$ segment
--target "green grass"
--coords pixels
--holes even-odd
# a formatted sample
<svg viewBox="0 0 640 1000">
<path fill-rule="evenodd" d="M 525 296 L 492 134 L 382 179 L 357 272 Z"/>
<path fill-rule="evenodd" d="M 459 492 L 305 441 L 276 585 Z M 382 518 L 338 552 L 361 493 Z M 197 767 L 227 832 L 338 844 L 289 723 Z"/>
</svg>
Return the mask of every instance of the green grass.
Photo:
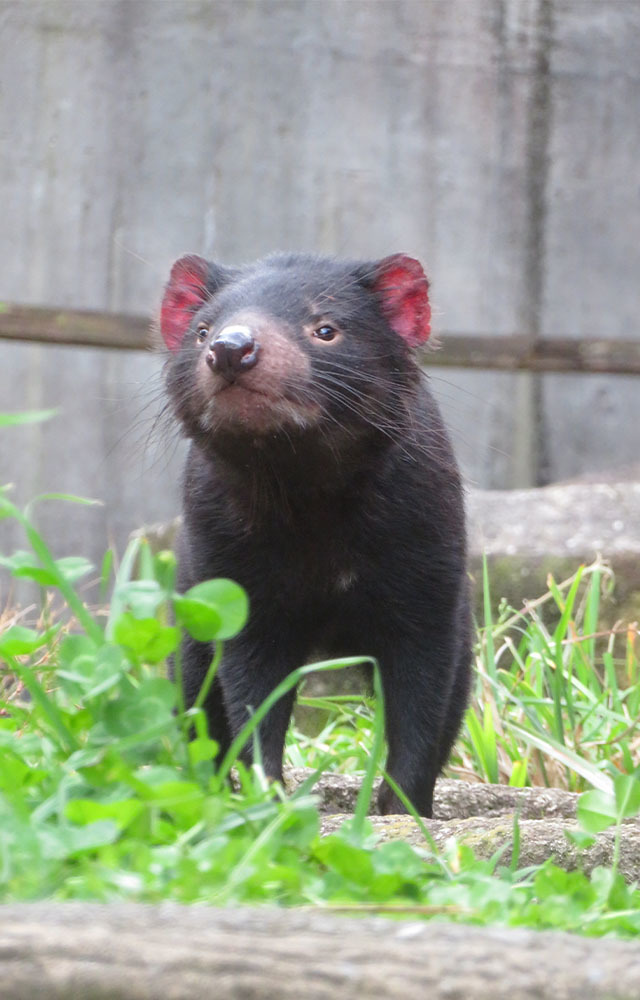
<svg viewBox="0 0 640 1000">
<path fill-rule="evenodd" d="M 471 780 L 553 785 L 583 792 L 578 817 L 587 834 L 613 826 L 616 844 L 612 867 L 568 874 L 550 863 L 522 869 L 518 860 L 518 825 L 514 820 L 514 856 L 510 864 L 476 858 L 468 846 L 451 843 L 441 853 L 432 848 L 426 828 L 424 850 L 399 842 L 381 843 L 366 816 L 374 777 L 383 764 L 383 705 L 375 663 L 376 698 L 305 698 L 325 713 L 325 723 L 314 739 L 291 730 L 287 744 L 288 762 L 315 770 L 291 797 L 265 779 L 259 763 L 247 769 L 236 761 L 243 742 L 252 740 L 261 717 L 283 690 L 305 679 L 311 668 L 302 666 L 260 707 L 222 762 L 199 705 L 185 712 L 180 689 L 165 677 L 165 658 L 178 650 L 182 630 L 217 642 L 218 654 L 211 667 L 211 680 L 224 642 L 242 628 L 248 612 L 245 594 L 231 581 L 209 581 L 182 595 L 175 592 L 175 562 L 170 552 L 154 556 L 140 540 L 127 550 L 114 577 L 112 558 L 104 558 L 100 589 L 111 598 L 97 615 L 81 599 L 76 585 L 91 569 L 83 558 L 54 559 L 27 511 L 18 510 L 0 490 L 0 515 L 20 522 L 29 548 L 0 558 L 6 572 L 40 585 L 44 597 L 35 622 L 6 609 L 0 620 L 0 900 L 71 899 L 94 900 L 339 907 L 357 912 L 382 911 L 461 921 L 571 930 L 585 934 L 637 935 L 640 930 L 640 890 L 624 883 L 617 869 L 623 820 L 640 809 L 636 725 L 639 711 L 637 629 L 599 630 L 599 601 L 609 571 L 600 563 L 584 568 L 520 611 L 504 608 L 493 621 L 488 576 L 485 572 L 485 619 L 478 631 L 472 701 L 448 772 Z M 360 775 L 361 788 L 354 814 L 336 833 L 322 837 L 313 785 L 317 773 L 331 766 Z M 322 664 L 324 670 L 338 671 L 353 661 Z M 234 783 L 224 780 L 234 765 Z"/>
<path fill-rule="evenodd" d="M 579 792 L 593 786 L 607 792 L 618 773 L 633 774 L 638 742 L 636 732 L 640 709 L 638 627 L 618 627 L 610 631 L 600 631 L 598 623 L 603 583 L 609 584 L 610 570 L 599 561 L 579 568 L 575 575 L 559 585 L 550 577 L 548 592 L 518 612 L 505 607 L 496 622 L 486 610 L 486 622 L 479 632 L 473 697 L 460 747 L 459 767 L 488 781 L 560 787 Z M 485 575 L 485 595 L 489 594 L 489 582 Z"/>
</svg>

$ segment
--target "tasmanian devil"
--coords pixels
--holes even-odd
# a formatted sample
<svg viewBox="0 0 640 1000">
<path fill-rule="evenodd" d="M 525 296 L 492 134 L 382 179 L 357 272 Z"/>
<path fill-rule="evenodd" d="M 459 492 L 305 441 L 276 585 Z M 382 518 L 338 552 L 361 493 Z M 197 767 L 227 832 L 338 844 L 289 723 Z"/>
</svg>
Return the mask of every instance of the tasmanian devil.
<svg viewBox="0 0 640 1000">
<path fill-rule="evenodd" d="M 189 254 L 174 263 L 161 306 L 161 332 L 170 351 L 165 378 L 174 411 L 191 443 L 183 485 L 183 525 L 178 553 L 180 589 L 219 575 L 240 582 L 250 597 L 250 619 L 242 634 L 227 643 L 217 677 L 205 704 L 210 733 L 225 751 L 249 715 L 291 670 L 315 656 L 371 655 L 379 662 L 385 698 L 389 773 L 423 816 L 431 816 L 434 781 L 447 759 L 464 711 L 469 682 L 470 616 L 466 575 L 463 499 L 458 471 L 440 414 L 411 350 L 430 335 L 429 284 L 418 261 L 398 254 L 377 262 L 342 261 L 308 254 L 275 254 L 248 266 L 230 269 Z M 294 694 L 283 697 L 265 718 L 259 733 L 264 768 L 269 777 L 281 777 L 283 746 Z M 194 701 L 212 656 L 212 646 L 186 638 L 182 653 L 186 703 Z M 390 787 L 383 783 L 378 800 L 382 813 L 405 811 Z"/>
</svg>

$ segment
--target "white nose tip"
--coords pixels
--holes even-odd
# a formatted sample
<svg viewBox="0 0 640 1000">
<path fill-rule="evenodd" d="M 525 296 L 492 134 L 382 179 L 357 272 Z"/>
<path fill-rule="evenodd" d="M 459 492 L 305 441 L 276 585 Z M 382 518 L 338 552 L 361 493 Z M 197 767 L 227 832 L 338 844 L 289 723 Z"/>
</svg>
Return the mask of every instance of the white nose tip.
<svg viewBox="0 0 640 1000">
<path fill-rule="evenodd" d="M 232 324 L 222 329 L 216 336 L 216 340 L 220 339 L 224 340 L 228 338 L 233 339 L 238 339 L 242 340 L 244 338 L 253 339 L 253 334 L 252 329 L 245 325 Z"/>
</svg>

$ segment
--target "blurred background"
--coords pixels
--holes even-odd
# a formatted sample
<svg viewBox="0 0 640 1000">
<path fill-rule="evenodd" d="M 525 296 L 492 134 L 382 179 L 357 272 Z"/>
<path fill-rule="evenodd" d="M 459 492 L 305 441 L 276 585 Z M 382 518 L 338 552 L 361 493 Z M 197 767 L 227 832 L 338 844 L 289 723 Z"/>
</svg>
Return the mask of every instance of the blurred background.
<svg viewBox="0 0 640 1000">
<path fill-rule="evenodd" d="M 0 302 L 155 315 L 172 259 L 189 250 L 236 264 L 280 248 L 371 258 L 404 251 L 421 259 L 431 279 L 435 334 L 524 335 L 535 338 L 640 339 L 640 3 L 628 0 L 214 0 L 22 0 L 0 4 Z M 88 554 L 99 564 L 108 543 L 122 549 L 130 530 L 177 513 L 182 447 L 156 416 L 162 405 L 162 355 L 133 350 L 35 344 L 0 338 L 0 411 L 54 407 L 60 412 L 50 423 L 6 430 L 0 435 L 0 482 L 13 481 L 19 502 L 53 490 L 100 498 L 103 508 L 43 504 L 38 520 L 57 555 Z M 533 486 L 580 476 L 618 478 L 639 462 L 640 386 L 637 376 L 521 373 L 437 368 L 432 376 L 468 485 L 494 489 Z M 13 527 L 0 525 L 0 547 L 10 550 L 21 542 Z"/>
</svg>

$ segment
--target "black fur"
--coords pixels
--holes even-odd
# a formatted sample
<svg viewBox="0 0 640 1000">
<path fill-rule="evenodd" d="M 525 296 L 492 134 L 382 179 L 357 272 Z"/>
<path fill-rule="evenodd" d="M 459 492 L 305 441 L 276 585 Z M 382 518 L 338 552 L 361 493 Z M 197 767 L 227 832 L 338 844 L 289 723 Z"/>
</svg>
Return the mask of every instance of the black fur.
<svg viewBox="0 0 640 1000">
<path fill-rule="evenodd" d="M 431 816 L 434 781 L 449 755 L 468 697 L 471 634 L 462 489 L 451 447 L 435 402 L 407 344 L 385 320 L 376 280 L 380 267 L 302 255 L 278 255 L 237 271 L 207 266 L 207 290 L 167 368 L 167 385 L 175 410 L 192 442 L 182 492 L 184 521 L 179 550 L 180 589 L 219 575 L 237 580 L 250 595 L 250 621 L 242 633 L 227 643 L 219 673 L 206 705 L 211 735 L 225 748 L 247 719 L 247 705 L 255 708 L 290 671 L 311 658 L 371 654 L 380 663 L 385 697 L 389 771 L 422 815 Z M 208 322 L 213 335 L 248 310 L 278 327 L 291 344 L 291 357 L 310 365 L 308 376 L 282 374 L 281 390 L 302 411 L 316 412 L 315 420 L 288 421 L 267 429 L 226 422 L 212 430 L 202 425 L 202 385 L 193 375 L 203 348 L 196 343 L 196 324 Z M 293 693 L 275 705 L 260 729 L 263 764 L 269 776 L 281 777 L 283 743 L 293 704 Z M 187 639 L 182 653 L 186 702 L 196 697 L 213 652 L 209 646 Z M 322 344 L 308 334 L 317 322 L 330 322 L 340 333 L 337 344 Z M 383 784 L 378 801 L 382 812 L 405 811 L 390 788 Z M 259 359 L 253 377 L 261 377 Z"/>
</svg>

